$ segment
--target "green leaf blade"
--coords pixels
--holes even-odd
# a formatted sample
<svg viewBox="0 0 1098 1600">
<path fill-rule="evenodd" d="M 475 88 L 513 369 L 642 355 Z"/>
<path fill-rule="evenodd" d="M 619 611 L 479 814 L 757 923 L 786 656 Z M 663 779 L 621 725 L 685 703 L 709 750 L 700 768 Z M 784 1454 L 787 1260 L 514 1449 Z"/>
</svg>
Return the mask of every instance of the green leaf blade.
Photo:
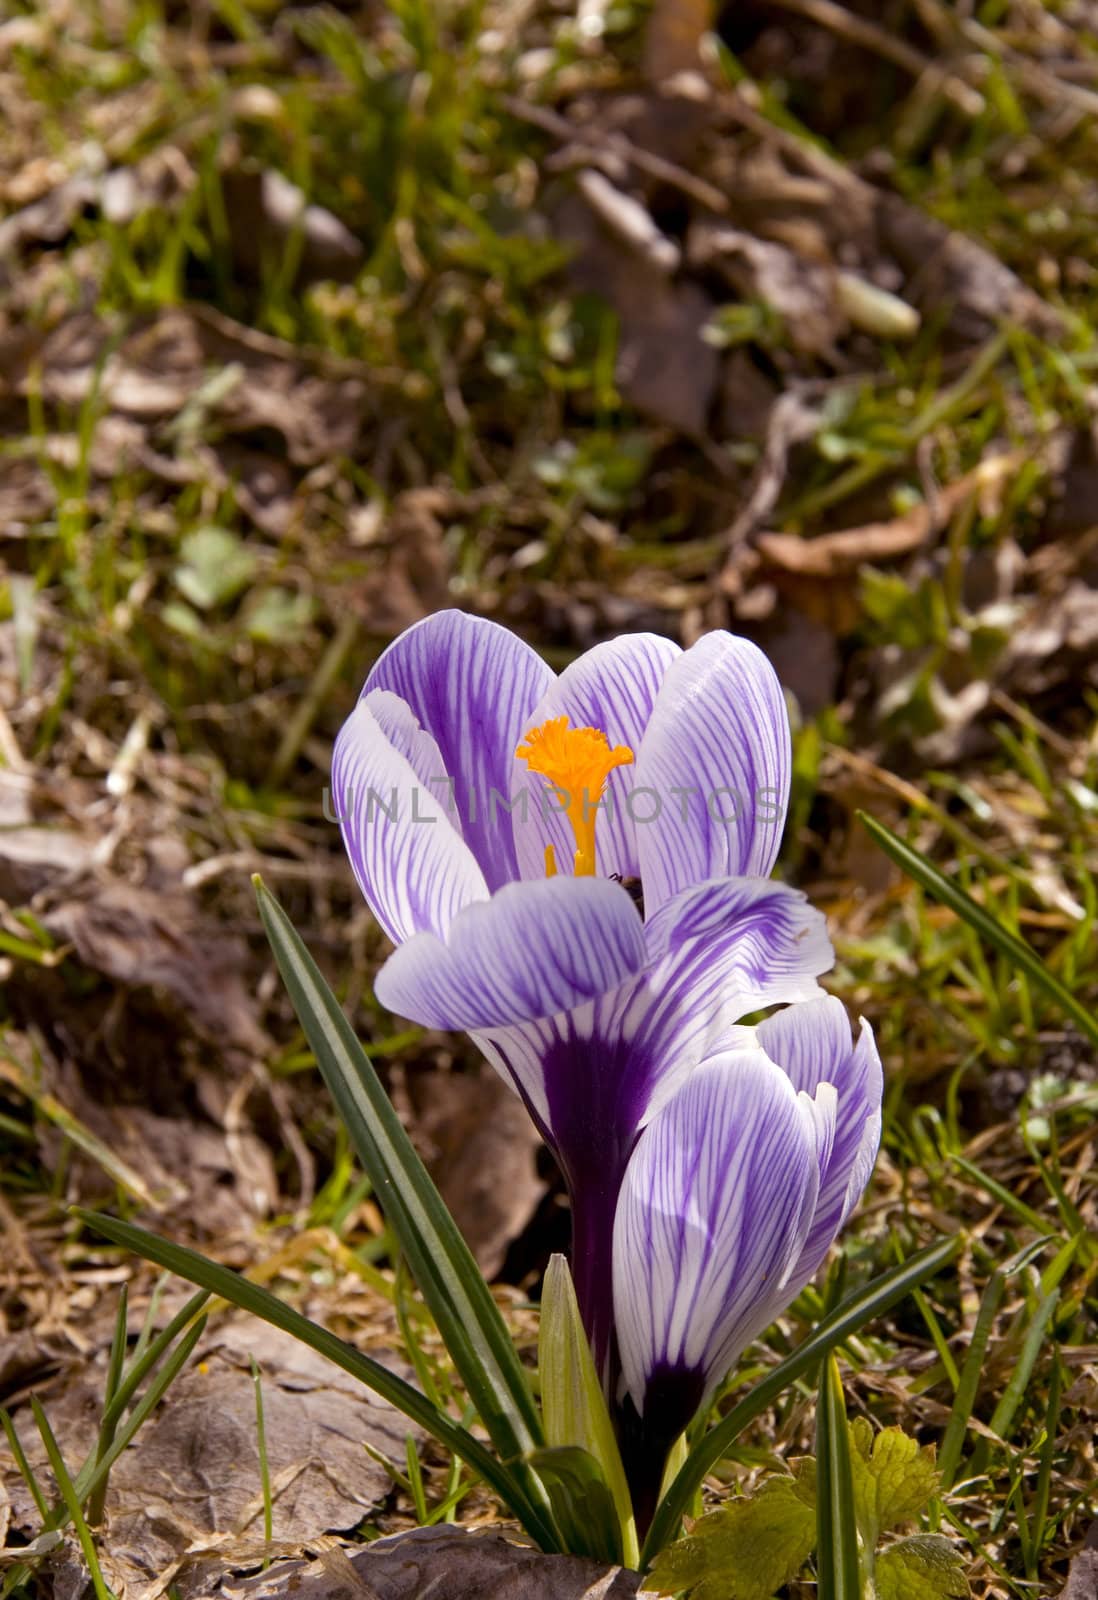
<svg viewBox="0 0 1098 1600">
<path fill-rule="evenodd" d="M 841 1380 L 835 1355 L 827 1356 L 820 1379 L 817 1413 L 817 1504 L 818 1600 L 862 1600 L 862 1581 L 849 1432 Z"/>
<path fill-rule="evenodd" d="M 621 1529 L 616 1506 L 599 1463 L 587 1450 L 575 1445 L 546 1447 L 533 1453 L 529 1461 L 547 1487 L 556 1522 L 568 1553 L 600 1561 L 620 1564 L 623 1560 Z"/>
<path fill-rule="evenodd" d="M 548 1513 L 548 1498 L 525 1462 L 546 1441 L 528 1378 L 497 1307 L 471 1253 L 414 1148 L 337 1001 L 284 912 L 259 880 L 255 879 L 260 914 L 286 987 L 322 1074 L 456 1368 L 501 1459 L 512 1462 L 517 1475 L 527 1474 L 526 1496 Z M 547 1514 L 543 1534 L 547 1548 L 557 1548 Z"/>
<path fill-rule="evenodd" d="M 619 1449 L 580 1314 L 571 1274 L 563 1255 L 553 1255 L 543 1285 L 539 1334 L 539 1365 L 545 1432 L 550 1448 L 580 1447 L 596 1461 L 613 1502 L 617 1527 L 616 1550 L 604 1557 L 636 1567 L 639 1552 L 633 1508 Z"/>
</svg>

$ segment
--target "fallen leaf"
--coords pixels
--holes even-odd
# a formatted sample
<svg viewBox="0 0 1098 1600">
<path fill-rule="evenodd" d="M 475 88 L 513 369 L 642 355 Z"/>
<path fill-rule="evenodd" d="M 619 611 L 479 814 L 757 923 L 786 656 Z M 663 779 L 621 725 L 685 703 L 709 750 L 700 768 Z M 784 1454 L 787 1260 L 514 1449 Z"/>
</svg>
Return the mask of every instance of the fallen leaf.
<svg viewBox="0 0 1098 1600">
<path fill-rule="evenodd" d="M 94 861 L 94 843 L 85 835 L 64 827 L 34 826 L 0 827 L 0 898 L 14 905 L 22 905 L 45 887 L 69 876 L 77 877 L 90 870 Z"/>
<path fill-rule="evenodd" d="M 416 1600 L 429 1594 L 432 1600 L 552 1600 L 623 1600 L 638 1593 L 639 1576 L 624 1569 L 573 1556 L 545 1555 L 494 1530 L 472 1531 L 451 1527 L 417 1529 L 352 1552 L 347 1559 L 352 1574 L 346 1574 L 343 1562 L 320 1559 L 280 1563 L 263 1574 L 241 1578 L 225 1577 L 212 1593 L 227 1600 L 374 1600 Z"/>
<path fill-rule="evenodd" d="M 760 553 L 774 567 L 799 576 L 833 578 L 855 571 L 864 564 L 895 559 L 920 547 L 973 493 L 982 493 L 1002 486 L 1022 463 L 1021 453 L 989 457 L 936 495 L 933 503 L 921 503 L 902 515 L 885 522 L 872 523 L 804 539 L 798 536 L 769 533 L 760 534 L 755 542 Z"/>
<path fill-rule="evenodd" d="M 719 374 L 719 353 L 702 338 L 715 304 L 698 283 L 671 278 L 606 224 L 580 192 L 572 191 L 555 206 L 552 219 L 558 237 L 575 248 L 568 272 L 575 290 L 597 295 L 609 302 L 619 320 L 616 380 L 626 401 L 654 420 L 693 436 L 704 436 Z"/>
<path fill-rule="evenodd" d="M 244 949 L 233 934 L 215 929 L 202 919 L 192 897 L 179 892 L 149 891 L 118 880 L 88 880 L 80 895 L 53 906 L 43 917 L 44 924 L 56 938 L 72 944 L 84 965 L 127 987 L 153 987 L 169 992 L 196 1026 L 214 1040 L 254 1056 L 263 1056 L 269 1043 L 256 1018 L 254 1002 L 243 980 Z"/>
<path fill-rule="evenodd" d="M 474 1073 L 447 1073 L 436 1071 L 411 1078 L 409 1085 L 416 1134 L 425 1146 L 423 1154 L 446 1202 L 486 1276 L 491 1279 L 499 1271 L 511 1242 L 524 1231 L 545 1192 L 545 1185 L 536 1173 L 536 1157 L 541 1141 L 521 1101 L 490 1068 Z"/>
<path fill-rule="evenodd" d="M 300 252 L 292 280 L 298 287 L 319 280 L 352 282 L 364 257 L 363 245 L 332 212 L 309 202 L 303 191 L 275 170 L 235 169 L 221 175 L 231 246 L 236 266 L 243 276 L 256 280 L 265 272 L 277 271 L 289 248 Z"/>
<path fill-rule="evenodd" d="M 95 392 L 103 406 L 153 432 L 156 449 L 185 453 L 211 434 L 249 434 L 269 429 L 281 436 L 288 461 L 303 469 L 353 452 L 368 414 L 364 370 L 353 363 L 318 362 L 284 342 L 243 327 L 208 308 L 171 308 L 133 330 L 113 349 L 114 332 L 107 320 L 91 312 L 73 313 L 51 331 L 39 348 L 22 344 L 9 347 L 0 366 L 5 385 L 23 397 L 38 384 L 44 403 L 77 409 Z"/>
<path fill-rule="evenodd" d="M 251 1355 L 260 1367 L 267 1458 L 272 1484 L 273 1538 L 297 1547 L 331 1531 L 351 1529 L 385 1502 L 393 1488 L 392 1476 L 365 1451 L 366 1443 L 393 1462 L 404 1461 L 406 1437 L 422 1440 L 422 1432 L 388 1404 L 292 1337 L 253 1318 L 232 1317 L 215 1326 L 156 1412 L 113 1468 L 106 1504 L 112 1566 L 128 1587 L 175 1583 L 226 1563 L 216 1552 L 244 1543 L 262 1547 L 263 1506 Z M 41 1397 L 67 1463 L 77 1466 L 95 1441 L 103 1386 L 102 1354 L 94 1367 L 56 1384 Z M 12 1466 L 4 1474 L 17 1528 L 32 1532 L 37 1514 L 25 1485 Z M 26 1406 L 19 1408 L 14 1421 L 32 1464 L 49 1481 L 44 1450 Z M 208 1593 L 204 1580 L 185 1593 Z"/>
<path fill-rule="evenodd" d="M 1088 1545 L 1074 1556 L 1070 1564 L 1067 1581 L 1055 1600 L 1098 1600 L 1098 1549 L 1091 1545 L 1090 1535 L 1088 1535 Z"/>
</svg>

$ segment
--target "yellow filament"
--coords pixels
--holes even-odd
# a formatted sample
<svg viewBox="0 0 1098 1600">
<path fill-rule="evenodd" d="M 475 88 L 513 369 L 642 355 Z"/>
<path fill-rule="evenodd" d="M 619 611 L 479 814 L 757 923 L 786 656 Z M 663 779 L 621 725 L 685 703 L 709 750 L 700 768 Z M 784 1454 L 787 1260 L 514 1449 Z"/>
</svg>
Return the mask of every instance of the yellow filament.
<svg viewBox="0 0 1098 1600">
<path fill-rule="evenodd" d="M 515 757 L 527 761 L 530 771 L 544 776 L 568 797 L 567 816 L 576 840 L 574 871 L 576 875 L 595 875 L 595 827 L 598 803 L 602 800 L 609 773 L 617 767 L 631 764 L 634 759 L 632 749 L 622 745 L 611 747 L 605 733 L 592 727 L 570 729 L 567 715 L 561 715 L 529 730 Z M 550 877 L 556 874 L 555 856 L 551 845 L 546 848 L 546 873 Z"/>
</svg>

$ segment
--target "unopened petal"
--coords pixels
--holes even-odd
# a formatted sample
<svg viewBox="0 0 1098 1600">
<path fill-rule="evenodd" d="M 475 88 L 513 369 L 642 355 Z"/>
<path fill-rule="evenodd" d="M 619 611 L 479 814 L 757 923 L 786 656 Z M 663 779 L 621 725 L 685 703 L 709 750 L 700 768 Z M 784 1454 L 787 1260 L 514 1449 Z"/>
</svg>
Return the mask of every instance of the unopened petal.
<svg viewBox="0 0 1098 1600">
<path fill-rule="evenodd" d="M 617 1208 L 613 1246 L 614 1312 L 625 1387 L 642 1417 L 650 1378 L 674 1373 L 698 1375 L 704 1394 L 712 1391 L 755 1331 L 759 1307 L 782 1289 L 799 1258 L 814 1210 L 819 1186 L 817 1119 L 785 1075 L 759 1049 L 714 1057 L 698 1068 L 642 1134 L 626 1171 Z"/>
<path fill-rule="evenodd" d="M 852 1041 L 849 1021 L 842 1003 L 832 996 L 781 1010 L 758 1025 L 756 1032 L 760 1046 L 786 1072 L 795 1088 L 814 1096 L 822 1085 L 833 1085 L 837 1103 L 834 1142 L 823 1163 L 820 1195 L 803 1254 L 794 1274 L 799 1288 L 813 1276 L 869 1181 L 880 1141 L 883 1074 L 872 1030 L 863 1020 L 857 1040 Z"/>
</svg>

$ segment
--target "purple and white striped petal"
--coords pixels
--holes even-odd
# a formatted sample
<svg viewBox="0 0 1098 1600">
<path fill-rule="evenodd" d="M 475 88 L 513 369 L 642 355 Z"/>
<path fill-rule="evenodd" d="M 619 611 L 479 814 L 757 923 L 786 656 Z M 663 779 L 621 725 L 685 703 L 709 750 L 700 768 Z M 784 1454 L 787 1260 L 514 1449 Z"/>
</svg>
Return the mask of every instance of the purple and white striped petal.
<svg viewBox="0 0 1098 1600">
<path fill-rule="evenodd" d="M 650 633 L 637 633 L 596 645 L 567 667 L 530 714 L 529 724 L 536 727 L 550 718 L 568 715 L 570 727 L 594 727 L 605 733 L 611 746 L 626 745 L 637 753 L 666 672 L 682 652 L 672 641 Z M 524 878 L 543 875 L 545 845 L 553 844 L 559 865 L 570 861 L 575 847 L 572 833 L 557 804 L 542 802 L 544 779 L 530 774 L 525 763 L 515 762 L 512 794 L 528 793 L 526 808 L 514 812 L 514 833 L 519 866 Z M 610 773 L 598 818 L 596 833 L 597 872 L 601 875 L 639 876 L 640 864 L 630 793 L 637 781 L 634 767 L 621 767 Z"/>
<path fill-rule="evenodd" d="M 345 846 L 359 886 L 378 921 L 396 944 L 426 931 L 443 934 L 461 908 L 488 897 L 488 888 L 479 866 L 447 814 L 445 803 L 426 788 L 423 775 L 442 759 L 429 736 L 417 727 L 409 709 L 393 696 L 359 703 L 340 731 L 333 754 L 332 789 Z"/>
<path fill-rule="evenodd" d="M 478 1031 L 474 1039 L 494 1066 L 520 1093 L 561 1165 L 572 1197 L 574 1237 L 573 1272 L 581 1308 L 598 1363 L 603 1363 L 611 1344 L 610 1265 L 612 1227 L 619 1184 L 641 1129 L 710 1051 L 711 1042 L 742 1015 L 779 1001 L 818 995 L 815 976 L 833 963 L 823 917 L 787 886 L 763 881 L 725 880 L 688 891 L 662 910 L 646 929 L 650 965 L 616 989 L 584 1006 L 534 1021 Z"/>
<path fill-rule="evenodd" d="M 641 921 L 626 891 L 607 879 L 561 877 L 506 885 L 489 900 L 471 905 L 454 918 L 444 939 L 428 932 L 404 943 L 390 957 L 376 979 L 376 994 L 385 1007 L 426 1025 L 444 1029 L 482 1029 L 544 1017 L 576 1007 L 620 985 L 643 965 L 646 955 Z"/>
<path fill-rule="evenodd" d="M 684 1071 L 721 1047 L 726 1031 L 743 1016 L 777 1004 L 813 1000 L 822 993 L 816 979 L 835 964 L 824 915 L 810 905 L 804 894 L 779 882 L 762 879 L 727 878 L 686 889 L 661 906 L 645 925 L 650 962 L 644 988 L 622 1012 L 619 1024 L 657 1067 L 649 1080 L 647 1105 L 638 1120 L 651 1116 L 674 1090 Z"/>
<path fill-rule="evenodd" d="M 815 998 L 822 993 L 815 979 L 835 961 L 824 918 L 802 894 L 776 881 L 727 879 L 690 889 L 663 907 L 646 927 L 647 965 L 592 1004 L 535 1022 L 500 1025 L 476 1041 L 544 1125 L 567 1175 L 611 1169 L 615 1152 L 626 1158 L 643 1123 L 675 1092 L 684 1075 L 723 1041 L 730 1027 L 744 1015 L 775 1004 Z"/>
<path fill-rule="evenodd" d="M 705 635 L 668 669 L 636 759 L 636 786 L 652 793 L 653 819 L 636 827 L 647 915 L 688 885 L 728 876 L 768 877 L 776 859 L 787 811 L 791 764 L 791 743 L 787 709 L 778 679 L 766 656 L 750 641 L 721 632 Z"/>
<path fill-rule="evenodd" d="M 760 1049 L 714 1057 L 699 1067 L 642 1135 L 626 1171 L 617 1210 L 613 1246 L 614 1309 L 624 1388 L 643 1418 L 651 1380 L 665 1382 L 671 1373 L 700 1378 L 700 1402 L 712 1393 L 752 1335 L 758 1305 L 781 1290 L 800 1257 L 815 1208 L 819 1185 L 818 1151 L 834 1109 L 834 1092 L 824 1088 L 814 1108 Z"/>
<path fill-rule="evenodd" d="M 553 682 L 553 673 L 530 646 L 502 626 L 452 609 L 433 615 L 405 631 L 385 650 L 369 674 L 362 694 L 383 688 L 399 696 L 437 742 L 446 772 L 453 781 L 467 841 L 492 891 L 519 876 L 508 811 L 515 749 L 529 723 L 530 713 Z"/>
<path fill-rule="evenodd" d="M 775 1013 L 759 1025 L 755 1034 L 764 1051 L 786 1072 L 795 1088 L 813 1096 L 821 1084 L 832 1083 L 838 1095 L 834 1144 L 821 1163 L 821 1185 L 816 1210 L 802 1256 L 792 1275 L 798 1290 L 814 1276 L 830 1246 L 860 1198 L 871 1176 L 880 1140 L 883 1073 L 872 1030 L 863 1019 L 857 1040 L 852 1043 L 849 1021 L 842 1003 L 834 997 L 827 997 Z"/>
</svg>

